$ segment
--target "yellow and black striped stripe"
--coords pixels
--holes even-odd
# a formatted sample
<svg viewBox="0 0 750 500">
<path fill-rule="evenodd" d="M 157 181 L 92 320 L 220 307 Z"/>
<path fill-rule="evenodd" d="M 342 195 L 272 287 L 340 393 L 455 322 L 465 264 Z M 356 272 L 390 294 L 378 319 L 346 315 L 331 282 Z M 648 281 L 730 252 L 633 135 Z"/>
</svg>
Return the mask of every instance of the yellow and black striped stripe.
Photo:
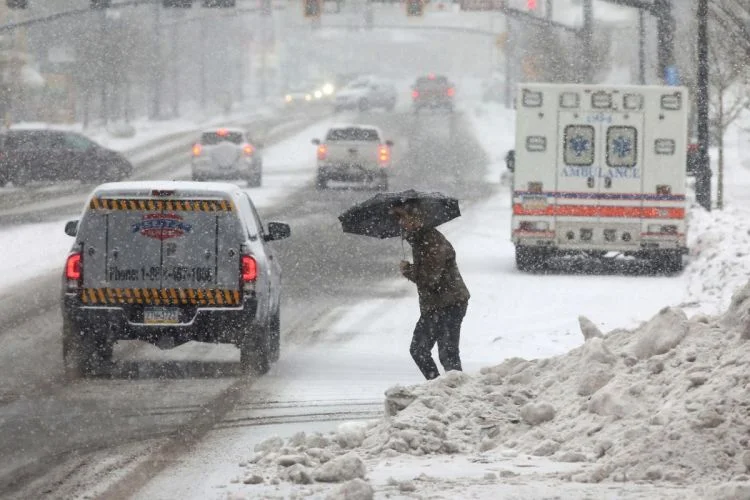
<svg viewBox="0 0 750 500">
<path fill-rule="evenodd" d="M 239 290 L 217 289 L 150 288 L 83 288 L 80 296 L 83 303 L 89 305 L 115 305 L 128 304 L 165 305 L 234 306 L 240 305 L 241 299 Z"/>
<path fill-rule="evenodd" d="M 233 202 L 225 200 L 167 200 L 145 199 L 116 199 L 93 197 L 90 202 L 89 209 L 100 210 L 162 211 L 160 210 L 177 211 L 216 212 L 229 212 L 234 211 Z"/>
</svg>

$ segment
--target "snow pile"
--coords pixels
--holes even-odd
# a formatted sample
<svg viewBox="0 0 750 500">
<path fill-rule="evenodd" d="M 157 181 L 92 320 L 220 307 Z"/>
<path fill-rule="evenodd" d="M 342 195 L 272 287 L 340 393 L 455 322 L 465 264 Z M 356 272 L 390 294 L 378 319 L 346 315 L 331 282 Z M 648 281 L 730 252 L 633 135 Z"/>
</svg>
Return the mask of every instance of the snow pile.
<svg viewBox="0 0 750 500">
<path fill-rule="evenodd" d="M 750 464 L 750 400 L 746 397 L 750 384 L 750 352 L 745 343 L 750 337 L 750 283 L 736 292 L 727 311 L 719 317 L 698 316 L 689 320 L 681 309 L 666 308 L 635 330 L 615 330 L 604 337 L 588 319 L 579 318 L 587 339 L 583 345 L 559 357 L 535 360 L 510 359 L 475 376 L 455 371 L 422 385 L 390 388 L 386 393 L 385 417 L 377 422 L 347 424 L 331 435 L 299 433 L 286 442 L 276 437 L 257 445 L 250 467 L 277 476 L 271 482 L 288 481 L 299 484 L 358 481 L 341 487 L 346 491 L 361 491 L 367 461 L 403 454 L 418 456 L 438 454 L 501 452 L 544 456 L 560 462 L 582 462 L 590 466 L 568 476 L 571 481 L 584 482 L 647 480 L 686 483 L 743 480 Z"/>
<path fill-rule="evenodd" d="M 689 222 L 688 245 L 690 249 L 691 264 L 686 270 L 688 274 L 688 296 L 689 300 L 701 305 L 713 315 L 727 307 L 730 301 L 732 292 L 746 282 L 750 276 L 750 217 L 747 210 L 733 206 L 725 209 L 708 212 L 696 205 L 689 212 Z"/>
</svg>

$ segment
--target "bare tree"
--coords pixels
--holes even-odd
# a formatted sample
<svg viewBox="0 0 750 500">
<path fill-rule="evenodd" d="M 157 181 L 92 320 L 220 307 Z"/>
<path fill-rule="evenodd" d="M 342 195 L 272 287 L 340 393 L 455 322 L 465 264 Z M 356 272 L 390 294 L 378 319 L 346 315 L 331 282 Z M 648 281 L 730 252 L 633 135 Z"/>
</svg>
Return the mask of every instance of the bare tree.
<svg viewBox="0 0 750 500">
<path fill-rule="evenodd" d="M 709 34 L 709 80 L 710 90 L 709 117 L 712 142 L 718 146 L 717 183 L 717 208 L 723 209 L 724 147 L 724 136 L 726 131 L 750 106 L 750 93 L 748 89 L 748 63 L 750 63 L 750 48 L 746 39 L 745 24 L 742 20 L 747 12 L 747 2 L 738 2 L 733 0 L 714 3 L 712 30 Z"/>
</svg>

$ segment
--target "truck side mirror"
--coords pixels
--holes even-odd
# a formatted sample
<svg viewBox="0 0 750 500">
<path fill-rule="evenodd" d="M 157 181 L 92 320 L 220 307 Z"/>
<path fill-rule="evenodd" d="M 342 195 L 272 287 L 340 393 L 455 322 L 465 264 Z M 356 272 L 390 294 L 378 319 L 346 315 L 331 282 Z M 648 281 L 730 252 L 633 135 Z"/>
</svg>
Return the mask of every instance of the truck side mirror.
<svg viewBox="0 0 750 500">
<path fill-rule="evenodd" d="M 394 146 L 394 141 L 390 140 L 386 140 L 385 143 L 387 146 L 392 147 Z"/>
<path fill-rule="evenodd" d="M 279 222 L 268 222 L 268 232 L 265 236 L 265 241 L 273 241 L 278 240 L 285 239 L 289 237 L 291 233 L 290 227 L 288 224 Z"/>
<path fill-rule="evenodd" d="M 312 139 L 312 141 L 311 141 L 313 145 L 320 145 L 320 143 L 321 143 L 319 139 L 315 138 L 316 139 Z"/>
<path fill-rule="evenodd" d="M 65 229 L 65 233 L 70 236 L 75 237 L 77 234 L 78 220 L 73 220 L 66 222 Z"/>
<path fill-rule="evenodd" d="M 505 157 L 506 167 L 510 172 L 514 172 L 515 164 L 515 151 L 513 150 L 509 150 Z"/>
</svg>

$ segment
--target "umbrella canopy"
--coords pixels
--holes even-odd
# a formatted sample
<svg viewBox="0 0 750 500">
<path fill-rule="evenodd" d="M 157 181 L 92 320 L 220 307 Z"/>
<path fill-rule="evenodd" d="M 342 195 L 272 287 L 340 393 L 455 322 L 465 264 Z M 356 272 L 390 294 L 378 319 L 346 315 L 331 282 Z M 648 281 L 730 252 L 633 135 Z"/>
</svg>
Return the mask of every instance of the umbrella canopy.
<svg viewBox="0 0 750 500">
<path fill-rule="evenodd" d="M 457 198 L 449 197 L 437 192 L 421 192 L 413 190 L 407 190 L 401 192 L 381 193 L 346 210 L 339 217 L 344 232 L 380 238 L 388 238 L 401 236 L 403 232 L 397 217 L 393 212 L 393 208 L 407 203 L 417 209 L 422 214 L 425 227 L 434 227 L 461 216 Z"/>
</svg>

